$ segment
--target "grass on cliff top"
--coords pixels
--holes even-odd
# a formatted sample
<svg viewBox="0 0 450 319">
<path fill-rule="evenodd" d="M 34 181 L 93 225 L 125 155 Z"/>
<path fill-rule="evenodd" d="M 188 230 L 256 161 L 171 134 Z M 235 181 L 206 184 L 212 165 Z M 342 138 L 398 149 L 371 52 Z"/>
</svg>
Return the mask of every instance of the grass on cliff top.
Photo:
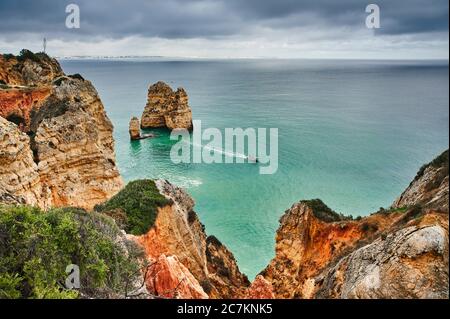
<svg viewBox="0 0 450 319">
<path fill-rule="evenodd" d="M 108 201 L 95 207 L 96 211 L 112 215 L 118 215 L 110 212 L 115 212 L 122 211 L 126 214 L 125 231 L 134 235 L 141 235 L 147 233 L 150 228 L 154 225 L 157 215 L 157 207 L 163 207 L 172 203 L 161 194 L 160 194 L 153 180 L 138 180 L 129 183 L 127 186 L 116 195 Z"/>
<path fill-rule="evenodd" d="M 117 237 L 121 232 L 112 219 L 97 213 L 88 213 L 80 209 L 71 208 L 59 209 L 53 209 L 48 212 L 44 212 L 39 209 L 26 206 L 10 206 L 0 205 L 0 299 L 11 298 L 51 299 L 87 297 L 104 298 L 123 295 L 129 282 L 136 279 L 140 269 L 139 258 L 143 255 L 140 250 L 130 242 L 125 242 L 126 249 L 117 242 Z M 66 267 L 72 264 L 79 265 L 81 290 L 67 290 L 64 285 L 67 277 Z"/>
<path fill-rule="evenodd" d="M 346 216 L 340 213 L 338 213 L 329 208 L 322 200 L 318 199 L 315 199 L 311 200 L 305 200 L 301 202 L 309 206 L 313 211 L 315 217 L 323 221 L 328 222 L 334 222 L 347 220 L 351 220 L 354 219 L 350 216 Z"/>
</svg>

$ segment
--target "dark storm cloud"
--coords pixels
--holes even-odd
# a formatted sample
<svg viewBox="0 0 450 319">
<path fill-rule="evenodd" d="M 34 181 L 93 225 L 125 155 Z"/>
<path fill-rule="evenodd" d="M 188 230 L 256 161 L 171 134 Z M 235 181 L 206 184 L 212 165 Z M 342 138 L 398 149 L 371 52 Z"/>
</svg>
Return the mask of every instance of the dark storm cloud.
<svg viewBox="0 0 450 319">
<path fill-rule="evenodd" d="M 392 0 L 219 0 L 132 0 L 125 1 L 113 0 L 75 0 L 71 1 L 51 0 L 0 0 L 0 35 L 28 33 L 44 33 L 54 37 L 67 37 L 71 35 L 84 38 L 107 37 L 119 38 L 134 35 L 167 38 L 210 38 L 237 35 L 248 32 L 257 27 L 262 27 L 278 30 L 289 30 L 297 27 L 308 26 L 322 28 L 347 26 L 357 28 L 364 28 L 366 4 L 375 3 L 381 7 L 382 28 L 377 32 L 383 34 L 407 34 L 431 32 L 448 32 L 448 0 L 410 0 L 406 1 Z M 69 30 L 65 28 L 65 6 L 70 3 L 79 4 L 81 11 L 81 30 Z"/>
</svg>

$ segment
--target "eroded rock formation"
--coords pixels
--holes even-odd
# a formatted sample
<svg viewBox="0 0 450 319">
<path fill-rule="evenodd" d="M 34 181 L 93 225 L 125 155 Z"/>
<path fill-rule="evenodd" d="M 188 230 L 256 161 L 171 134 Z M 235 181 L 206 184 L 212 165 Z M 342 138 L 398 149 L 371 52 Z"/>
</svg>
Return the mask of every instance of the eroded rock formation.
<svg viewBox="0 0 450 319">
<path fill-rule="evenodd" d="M 35 54 L 27 50 L 23 50 L 20 57 L 16 57 L 12 55 L 0 55 L 0 80 L 10 86 L 15 86 L 34 87 L 51 85 L 54 79 L 64 75 L 61 67 L 57 60 L 52 58 L 45 54 L 41 53 Z"/>
<path fill-rule="evenodd" d="M 164 298 L 179 299 L 207 299 L 209 298 L 197 280 L 188 269 L 180 262 L 176 256 L 171 256 L 167 257 L 163 254 L 148 267 L 148 272 L 146 278 L 146 288 L 153 295 Z"/>
<path fill-rule="evenodd" d="M 438 213 L 432 213 L 416 221 L 410 221 L 402 228 L 377 239 L 370 244 L 354 251 L 340 260 L 335 266 L 331 266 L 323 272 L 323 283 L 319 284 L 319 288 L 315 296 L 319 298 L 355 298 L 370 299 L 375 298 L 388 299 L 422 298 L 426 299 L 441 298 L 448 298 L 448 219 Z"/>
<path fill-rule="evenodd" d="M 0 193 L 4 193 L 2 202 L 15 203 L 13 202 L 26 203 L 32 205 L 43 206 L 45 200 L 42 195 L 42 185 L 40 181 L 37 164 L 33 161 L 33 154 L 30 145 L 30 139 L 28 135 L 19 130 L 16 125 L 0 117 Z"/>
<path fill-rule="evenodd" d="M 448 298 L 449 293 L 448 288 L 448 155 L 448 151 L 431 163 L 423 167 L 416 178 L 401 197 L 389 210 L 382 210 L 367 217 L 357 220 L 351 220 L 335 213 L 318 201 L 303 201 L 294 205 L 281 219 L 276 238 L 276 256 L 261 274 L 273 285 L 275 296 L 279 298 Z"/>
<path fill-rule="evenodd" d="M 154 226 L 143 236 L 136 237 L 136 241 L 142 245 L 150 262 L 158 262 L 162 255 L 169 257 L 176 256 L 176 260 L 186 267 L 208 296 L 212 298 L 233 298 L 242 297 L 249 283 L 245 275 L 240 272 L 232 253 L 215 239 L 208 238 L 205 233 L 204 228 L 193 209 L 194 201 L 186 192 L 166 181 L 159 180 L 156 184 L 163 195 L 170 200 L 173 204 L 158 209 L 158 214 Z M 197 285 L 191 285 L 193 281 L 188 278 L 187 282 L 191 288 Z M 190 298 L 189 294 L 181 294 L 182 298 Z M 166 285 L 171 288 L 175 281 L 169 280 L 171 284 Z"/>
<path fill-rule="evenodd" d="M 193 128 L 192 119 L 192 113 L 188 103 L 188 97 L 186 91 L 180 87 L 177 91 L 173 91 L 168 85 L 163 82 L 159 82 L 149 87 L 148 93 L 148 101 L 141 118 L 141 125 L 142 129 L 151 128 L 186 129 L 190 130 Z"/>
<path fill-rule="evenodd" d="M 448 211 L 449 197 L 448 193 L 449 185 L 449 152 L 447 150 L 431 162 L 421 168 L 415 178 L 401 196 L 397 199 L 393 205 L 394 208 L 401 208 L 407 206 L 420 205 L 441 210 Z"/>
<path fill-rule="evenodd" d="M 129 125 L 129 129 L 130 139 L 133 140 L 137 140 L 141 139 L 140 122 L 138 118 L 137 117 L 133 117 L 130 121 Z"/>
<path fill-rule="evenodd" d="M 0 116 L 18 125 L 22 131 L 27 132 L 30 130 L 30 126 L 32 113 L 39 109 L 44 101 L 46 100 L 51 93 L 51 87 L 30 88 L 30 87 L 21 88 L 15 87 L 17 88 L 9 88 L 0 90 L 0 101 L 1 105 L 0 110 Z"/>
<path fill-rule="evenodd" d="M 275 297 L 273 293 L 273 288 L 270 282 L 269 282 L 262 276 L 260 275 L 256 277 L 256 278 L 248 289 L 245 296 L 246 299 L 274 299 Z"/>
<path fill-rule="evenodd" d="M 49 58 L 45 55 L 33 55 L 32 58 L 0 57 L 0 78 L 5 84 L 0 89 L 0 112 L 2 116 L 0 138 L 5 150 L 0 154 L 3 164 L 1 168 L 0 189 L 4 189 L 12 195 L 24 198 L 25 203 L 39 206 L 44 209 L 55 206 L 76 206 L 88 209 L 112 196 L 123 186 L 115 161 L 114 142 L 112 135 L 113 126 L 108 118 L 98 95 L 91 83 L 80 76 L 65 76 L 56 60 Z"/>
</svg>

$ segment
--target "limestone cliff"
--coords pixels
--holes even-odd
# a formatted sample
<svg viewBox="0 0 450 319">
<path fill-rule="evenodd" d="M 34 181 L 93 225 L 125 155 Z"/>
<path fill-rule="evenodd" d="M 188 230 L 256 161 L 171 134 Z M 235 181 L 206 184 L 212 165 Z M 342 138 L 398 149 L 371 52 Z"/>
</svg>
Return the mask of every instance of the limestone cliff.
<svg viewBox="0 0 450 319">
<path fill-rule="evenodd" d="M 399 200 L 389 210 L 382 210 L 367 217 L 355 220 L 335 213 L 319 201 L 303 201 L 296 204 L 281 218 L 276 238 L 276 256 L 262 274 L 273 286 L 275 296 L 279 298 L 448 298 L 448 164 L 448 151 L 424 167 Z"/>
<path fill-rule="evenodd" d="M 0 55 L 0 80 L 8 85 L 13 86 L 35 87 L 51 85 L 54 79 L 64 75 L 61 67 L 57 60 L 43 53 L 37 53 L 35 54 L 27 50 L 22 50 L 20 56 L 6 55 Z"/>
<path fill-rule="evenodd" d="M 177 256 L 172 256 L 166 257 L 163 253 L 149 266 L 146 278 L 146 287 L 150 294 L 152 294 L 160 298 L 179 299 L 208 299 L 208 296 L 203 289 L 197 280 L 188 269 L 179 261 Z"/>
<path fill-rule="evenodd" d="M 245 296 L 246 299 L 274 299 L 275 297 L 273 293 L 273 288 L 270 282 L 269 282 L 262 276 L 260 275 L 256 277 L 256 278 L 248 289 Z"/>
<path fill-rule="evenodd" d="M 188 274 L 185 280 L 180 284 L 181 276 L 178 281 L 159 277 L 154 279 L 150 273 L 150 280 L 153 284 L 148 288 L 152 291 L 169 291 L 174 292 L 177 285 L 181 285 L 180 290 L 186 292 L 179 296 L 183 298 L 203 297 L 201 291 L 211 298 L 233 298 L 242 297 L 249 283 L 245 275 L 241 273 L 231 252 L 216 239 L 212 237 L 207 237 L 204 228 L 193 209 L 194 201 L 186 192 L 166 181 L 159 180 L 156 184 L 161 194 L 170 200 L 171 204 L 163 207 L 159 207 L 153 227 L 144 235 L 135 237 L 136 241 L 143 246 L 147 256 L 151 263 L 160 263 L 163 255 L 164 267 L 165 271 L 169 273 L 189 272 L 195 279 L 194 281 Z M 172 258 L 173 255 L 177 258 L 168 264 L 164 258 Z M 171 263 L 176 269 L 168 270 Z M 186 269 L 177 265 L 178 260 Z M 165 282 L 159 286 L 158 282 Z M 198 287 L 202 287 L 200 293 Z"/>
<path fill-rule="evenodd" d="M 448 211 L 449 197 L 448 193 L 449 185 L 449 151 L 447 150 L 431 162 L 420 169 L 415 178 L 401 196 L 397 199 L 393 205 L 394 208 L 401 208 L 406 206 L 421 205 L 430 208 L 434 208 L 439 210 Z"/>
<path fill-rule="evenodd" d="M 30 145 L 30 138 L 24 133 L 20 131 L 16 125 L 0 117 L 0 193 L 2 198 L 2 202 L 12 203 L 16 202 L 21 203 L 26 203 L 33 205 L 43 206 L 45 201 L 42 197 L 42 186 L 39 175 L 37 165 L 33 159 L 33 154 Z"/>
<path fill-rule="evenodd" d="M 145 129 L 150 128 L 186 129 L 190 130 L 193 128 L 192 119 L 192 113 L 188 103 L 188 97 L 186 91 L 181 88 L 174 92 L 168 85 L 163 82 L 159 82 L 149 87 L 148 93 L 148 101 L 143 113 L 141 121 L 141 127 Z"/>
<path fill-rule="evenodd" d="M 244 298 L 247 292 L 248 287 L 250 283 L 245 275 L 243 275 L 240 271 L 233 255 L 226 246 L 221 243 L 215 236 L 209 236 L 206 240 L 206 251 L 208 274 L 208 278 L 213 287 L 219 291 L 221 296 L 225 298 Z"/>
<path fill-rule="evenodd" d="M 5 84 L 0 87 L 0 114 L 2 118 L 0 136 L 3 151 L 0 155 L 1 167 L 0 189 L 8 191 L 10 195 L 22 197 L 27 204 L 37 205 L 45 209 L 55 206 L 76 206 L 88 209 L 112 196 L 123 186 L 115 161 L 114 144 L 112 133 L 113 127 L 105 112 L 104 108 L 96 91 L 90 82 L 85 80 L 80 75 L 70 76 L 64 75 L 57 61 L 42 54 L 25 53 L 18 57 L 0 56 L 0 78 Z"/>
<path fill-rule="evenodd" d="M 310 297 L 314 290 L 314 283 L 312 279 L 331 261 L 347 251 L 355 248 L 358 241 L 371 236 L 374 231 L 386 226 L 393 222 L 388 216 L 369 216 L 364 222 L 341 219 L 336 215 L 330 213 L 329 209 L 322 203 L 318 201 L 302 201 L 292 206 L 280 220 L 280 227 L 277 232 L 276 239 L 276 256 L 262 274 L 273 286 L 276 297 L 281 298 Z"/>
<path fill-rule="evenodd" d="M 130 139 L 133 140 L 137 140 L 141 139 L 140 124 L 139 120 L 137 117 L 133 117 L 130 121 L 129 125 L 129 129 Z"/>
<path fill-rule="evenodd" d="M 422 216 L 417 220 L 411 220 L 398 230 L 393 230 L 378 238 L 370 244 L 354 251 L 323 271 L 322 277 L 318 283 L 318 289 L 315 294 L 315 298 L 359 298 L 368 299 L 375 298 L 388 299 L 422 298 L 426 299 L 435 298 L 449 299 L 448 265 L 448 216 L 436 213 L 430 213 L 426 216 Z"/>
<path fill-rule="evenodd" d="M 27 87 L 10 87 L 0 90 L 0 101 L 1 105 L 0 110 L 0 116 L 18 125 L 22 131 L 27 132 L 30 130 L 31 118 L 32 112 L 39 109 L 44 101 L 46 100 L 51 93 L 51 87 L 44 86 L 44 87 L 35 88 Z"/>
</svg>

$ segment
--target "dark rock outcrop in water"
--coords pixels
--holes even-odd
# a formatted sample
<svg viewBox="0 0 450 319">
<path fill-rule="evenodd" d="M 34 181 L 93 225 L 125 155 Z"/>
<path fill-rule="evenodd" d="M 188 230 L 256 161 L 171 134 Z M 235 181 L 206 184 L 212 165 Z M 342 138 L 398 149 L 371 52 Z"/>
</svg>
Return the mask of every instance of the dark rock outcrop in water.
<svg viewBox="0 0 450 319">
<path fill-rule="evenodd" d="M 262 274 L 273 286 L 276 297 L 281 298 L 449 298 L 448 282 L 449 256 L 448 237 L 448 150 L 431 163 L 423 167 L 409 187 L 390 209 L 382 210 L 367 217 L 356 220 L 344 219 L 332 222 L 316 212 L 317 206 L 310 201 L 304 201 L 294 205 L 281 219 L 276 238 L 276 256 Z"/>
<path fill-rule="evenodd" d="M 22 197 L 27 204 L 39 206 L 44 209 L 61 206 L 75 206 L 91 209 L 94 205 L 104 201 L 116 193 L 124 186 L 115 163 L 114 142 L 112 135 L 113 126 L 108 118 L 98 95 L 91 83 L 78 76 L 65 76 L 58 62 L 44 54 L 35 54 L 25 51 L 18 57 L 0 55 L 0 80 L 7 84 L 0 88 L 0 144 L 1 152 L 0 187 L 12 195 Z"/>
<path fill-rule="evenodd" d="M 148 101 L 141 118 L 141 126 L 143 129 L 154 128 L 183 129 L 191 130 L 193 127 L 191 110 L 188 104 L 188 97 L 186 91 L 181 88 L 174 92 L 168 85 L 163 82 L 159 82 L 149 87 L 148 93 Z"/>
</svg>

